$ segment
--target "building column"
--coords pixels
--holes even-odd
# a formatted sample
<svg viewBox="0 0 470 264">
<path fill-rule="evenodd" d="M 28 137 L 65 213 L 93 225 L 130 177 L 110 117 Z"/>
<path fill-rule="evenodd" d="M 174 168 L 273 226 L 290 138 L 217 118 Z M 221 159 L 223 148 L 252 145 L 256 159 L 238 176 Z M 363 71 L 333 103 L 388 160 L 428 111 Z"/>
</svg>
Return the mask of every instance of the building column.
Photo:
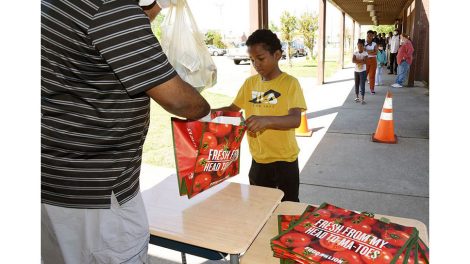
<svg viewBox="0 0 470 264">
<path fill-rule="evenodd" d="M 341 67 L 341 69 L 344 69 L 344 54 L 345 36 L 345 12 L 342 12 L 341 22 L 340 31 L 340 53 L 339 60 Z"/>
<path fill-rule="evenodd" d="M 326 0 L 319 0 L 319 29 L 318 50 L 318 54 L 317 59 L 318 63 L 317 68 L 317 83 L 320 85 L 324 84 L 324 76 L 325 60 L 326 26 Z"/>
<path fill-rule="evenodd" d="M 250 34 L 247 35 L 249 35 L 253 32 L 258 29 L 268 29 L 269 27 L 268 16 L 268 0 L 250 0 L 249 2 L 250 16 Z"/>
<path fill-rule="evenodd" d="M 406 8 L 404 8 L 402 14 L 402 28 L 400 33 L 406 32 L 407 30 L 407 11 L 408 7 Z"/>
<path fill-rule="evenodd" d="M 351 48 L 350 46 L 350 48 L 352 53 L 354 52 L 354 48 L 356 43 L 356 37 L 355 33 L 356 27 L 356 22 L 357 21 L 353 20 L 352 38 Z"/>
<path fill-rule="evenodd" d="M 414 48 L 413 60 L 410 69 L 407 85 L 411 87 L 414 86 L 414 80 L 428 81 L 429 63 L 428 57 L 429 59 L 428 49 L 429 45 L 428 34 L 428 21 L 426 13 L 426 8 L 429 0 L 415 0 L 415 9 L 414 22 L 413 20 L 414 26 L 413 35 L 410 37 L 412 41 Z"/>
</svg>

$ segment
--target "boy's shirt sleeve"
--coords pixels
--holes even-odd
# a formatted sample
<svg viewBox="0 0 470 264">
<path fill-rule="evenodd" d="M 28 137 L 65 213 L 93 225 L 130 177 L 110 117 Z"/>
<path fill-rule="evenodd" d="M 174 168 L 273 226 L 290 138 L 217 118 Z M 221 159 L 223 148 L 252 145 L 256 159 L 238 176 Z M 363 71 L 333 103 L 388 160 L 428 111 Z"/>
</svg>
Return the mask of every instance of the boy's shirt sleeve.
<svg viewBox="0 0 470 264">
<path fill-rule="evenodd" d="M 303 110 L 307 110 L 307 108 L 304 96 L 300 84 L 297 79 L 294 80 L 288 92 L 288 96 L 289 100 L 288 107 L 289 110 L 293 108 L 299 108 Z"/>
<path fill-rule="evenodd" d="M 242 109 L 246 109 L 246 105 L 247 101 L 245 97 L 245 95 L 247 92 L 248 91 L 244 91 L 248 88 L 248 80 L 245 80 L 245 81 L 239 90 L 233 102 L 233 104 Z"/>
</svg>

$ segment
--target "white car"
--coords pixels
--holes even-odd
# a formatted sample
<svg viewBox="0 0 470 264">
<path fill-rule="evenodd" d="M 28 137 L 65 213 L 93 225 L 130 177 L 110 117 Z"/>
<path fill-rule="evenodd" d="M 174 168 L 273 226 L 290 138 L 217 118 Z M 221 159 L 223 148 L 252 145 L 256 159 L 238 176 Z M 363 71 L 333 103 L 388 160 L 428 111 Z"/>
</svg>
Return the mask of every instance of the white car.
<svg viewBox="0 0 470 264">
<path fill-rule="evenodd" d="M 213 56 L 222 56 L 226 54 L 226 50 L 224 49 L 219 48 L 213 45 L 207 45 L 207 47 L 209 51 L 209 53 Z"/>
<path fill-rule="evenodd" d="M 240 43 L 234 48 L 229 49 L 227 54 L 227 58 L 228 57 L 233 60 L 236 65 L 240 64 L 240 62 L 245 61 L 250 61 L 249 56 L 247 52 L 247 47 L 245 43 Z"/>
</svg>

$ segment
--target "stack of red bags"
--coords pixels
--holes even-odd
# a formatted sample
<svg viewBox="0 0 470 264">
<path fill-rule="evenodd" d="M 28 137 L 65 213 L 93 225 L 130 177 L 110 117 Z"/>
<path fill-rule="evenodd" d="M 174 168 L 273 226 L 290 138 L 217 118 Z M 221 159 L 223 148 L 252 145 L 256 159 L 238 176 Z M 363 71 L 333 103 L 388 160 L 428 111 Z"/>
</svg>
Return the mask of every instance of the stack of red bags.
<svg viewBox="0 0 470 264">
<path fill-rule="evenodd" d="M 324 203 L 317 208 L 309 205 L 302 215 L 278 215 L 279 227 L 279 235 L 271 239 L 271 246 L 275 257 L 280 258 L 280 264 L 308 263 L 326 264 L 429 264 L 429 249 L 419 237 L 418 229 L 391 223 L 386 219 L 375 219 L 373 214 L 367 213 L 359 213 Z"/>
</svg>

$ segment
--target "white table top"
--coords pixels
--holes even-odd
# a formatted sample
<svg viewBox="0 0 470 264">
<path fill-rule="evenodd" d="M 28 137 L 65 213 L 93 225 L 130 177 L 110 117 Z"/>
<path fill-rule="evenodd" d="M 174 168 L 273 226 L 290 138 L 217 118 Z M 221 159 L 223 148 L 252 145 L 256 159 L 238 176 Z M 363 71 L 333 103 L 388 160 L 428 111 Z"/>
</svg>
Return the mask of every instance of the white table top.
<svg viewBox="0 0 470 264">
<path fill-rule="evenodd" d="M 273 257 L 273 253 L 270 244 L 270 240 L 278 234 L 278 215 L 299 215 L 303 213 L 308 204 L 289 202 L 282 202 L 276 209 L 246 253 L 241 258 L 241 263 L 250 264 L 258 263 L 269 264 L 279 264 L 279 259 Z M 428 245 L 428 235 L 426 227 L 423 223 L 417 220 L 383 215 L 375 214 L 376 218 L 384 217 L 395 223 L 407 226 L 412 226 L 418 229 L 420 238 Z"/>
<path fill-rule="evenodd" d="M 147 212 L 151 234 L 161 237 L 229 254 L 239 254 L 245 252 L 248 248 L 280 202 L 283 195 L 282 191 L 274 189 L 228 182 L 224 182 L 205 191 L 189 199 L 185 196 L 179 196 L 176 175 L 171 175 L 162 180 L 157 176 L 152 177 L 148 176 L 142 180 L 142 194 Z"/>
</svg>

